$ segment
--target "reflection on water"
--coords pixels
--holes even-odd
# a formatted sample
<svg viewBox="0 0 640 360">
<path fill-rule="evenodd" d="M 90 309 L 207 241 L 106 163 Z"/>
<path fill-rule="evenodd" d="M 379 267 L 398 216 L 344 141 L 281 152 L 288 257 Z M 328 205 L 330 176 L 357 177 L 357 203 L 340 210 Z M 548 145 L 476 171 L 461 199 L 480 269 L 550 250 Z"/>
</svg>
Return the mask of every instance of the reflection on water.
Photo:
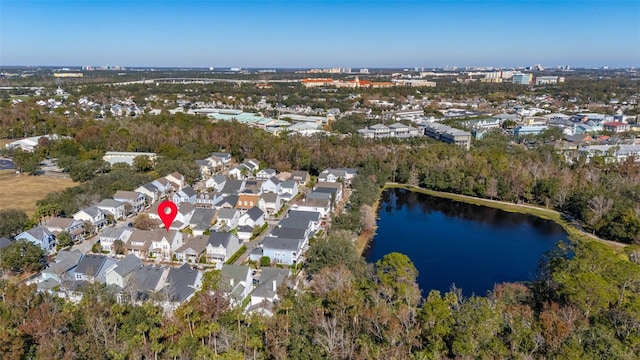
<svg viewBox="0 0 640 360">
<path fill-rule="evenodd" d="M 485 295 L 488 290 L 492 290 L 494 283 L 531 280 L 536 273 L 538 263 L 544 253 L 553 248 L 556 242 L 567 239 L 566 231 L 554 222 L 529 215 L 508 212 L 497 209 L 444 199 L 402 189 L 390 189 L 383 192 L 379 211 L 378 232 L 364 255 L 367 261 L 374 262 L 386 254 L 394 251 L 406 254 L 411 258 L 419 272 L 418 280 L 425 296 L 431 288 L 443 292 L 448 291 L 453 283 L 467 295 Z"/>
</svg>

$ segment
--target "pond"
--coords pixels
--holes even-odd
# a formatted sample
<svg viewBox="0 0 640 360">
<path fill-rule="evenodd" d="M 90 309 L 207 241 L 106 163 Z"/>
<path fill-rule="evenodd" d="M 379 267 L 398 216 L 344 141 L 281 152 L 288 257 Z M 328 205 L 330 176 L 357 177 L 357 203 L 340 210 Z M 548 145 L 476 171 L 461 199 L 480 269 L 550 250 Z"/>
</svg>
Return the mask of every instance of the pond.
<svg viewBox="0 0 640 360">
<path fill-rule="evenodd" d="M 539 262 L 545 253 L 553 248 L 558 241 L 565 241 L 568 235 L 559 224 L 538 217 L 444 199 L 402 189 L 388 189 L 383 192 L 378 213 L 377 233 L 364 253 L 365 260 L 374 263 L 390 252 L 398 252 L 409 256 L 419 272 L 418 282 L 424 297 L 433 289 L 438 290 L 443 294 L 451 289 L 452 284 L 461 289 L 465 296 L 476 295 L 485 296 L 496 283 L 528 281 L 535 279 Z"/>
</svg>

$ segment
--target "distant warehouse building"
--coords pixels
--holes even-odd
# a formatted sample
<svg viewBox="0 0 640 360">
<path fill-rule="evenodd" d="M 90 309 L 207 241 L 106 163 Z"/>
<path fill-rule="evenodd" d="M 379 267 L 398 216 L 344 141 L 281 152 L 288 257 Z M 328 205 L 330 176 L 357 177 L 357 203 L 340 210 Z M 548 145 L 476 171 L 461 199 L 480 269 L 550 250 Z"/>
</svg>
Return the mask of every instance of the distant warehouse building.
<svg viewBox="0 0 640 360">
<path fill-rule="evenodd" d="M 552 76 L 540 76 L 536 78 L 536 85 L 551 85 L 560 83 L 564 83 L 565 79 L 564 77 Z"/>
<path fill-rule="evenodd" d="M 438 123 L 432 123 L 425 126 L 425 135 L 430 137 L 447 143 L 454 144 L 465 147 L 466 149 L 470 148 L 471 137 L 471 133 L 442 124 Z"/>
<path fill-rule="evenodd" d="M 514 130 L 514 135 L 519 138 L 519 137 L 529 135 L 538 135 L 548 128 L 546 125 L 538 125 L 526 126 L 520 125 L 522 126 L 517 126 Z"/>
<path fill-rule="evenodd" d="M 512 81 L 514 84 L 527 85 L 531 84 L 533 78 L 532 74 L 514 74 L 512 78 Z"/>
<path fill-rule="evenodd" d="M 112 166 L 117 163 L 125 163 L 132 167 L 134 159 L 138 156 L 148 156 L 151 161 L 155 162 L 157 155 L 156 153 L 140 152 L 117 152 L 109 151 L 103 156 L 103 160 L 107 162 Z"/>
</svg>

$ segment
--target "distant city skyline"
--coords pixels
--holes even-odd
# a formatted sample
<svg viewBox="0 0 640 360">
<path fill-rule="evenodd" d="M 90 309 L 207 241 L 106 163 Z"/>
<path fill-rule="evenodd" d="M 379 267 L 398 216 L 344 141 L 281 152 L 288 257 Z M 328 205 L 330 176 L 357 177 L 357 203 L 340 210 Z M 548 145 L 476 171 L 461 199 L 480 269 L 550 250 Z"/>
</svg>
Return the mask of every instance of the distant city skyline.
<svg viewBox="0 0 640 360">
<path fill-rule="evenodd" d="M 117 65 L 126 67 L 271 68 L 383 68 L 502 67 L 530 66 L 541 64 L 545 67 L 569 66 L 574 67 L 640 67 L 640 1 L 634 1 L 381 1 L 157 1 L 34 1 L 0 0 L 0 65 L 50 66 Z"/>
</svg>

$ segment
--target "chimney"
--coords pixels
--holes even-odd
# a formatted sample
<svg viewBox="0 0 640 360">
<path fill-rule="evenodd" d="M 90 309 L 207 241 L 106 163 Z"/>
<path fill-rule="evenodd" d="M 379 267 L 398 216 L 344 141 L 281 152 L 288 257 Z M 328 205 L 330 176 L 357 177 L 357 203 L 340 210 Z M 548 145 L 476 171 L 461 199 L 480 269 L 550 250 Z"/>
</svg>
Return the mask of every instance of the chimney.
<svg viewBox="0 0 640 360">
<path fill-rule="evenodd" d="M 272 283 L 273 287 L 273 291 L 276 291 L 277 289 L 277 285 L 276 280 L 273 280 Z"/>
</svg>

